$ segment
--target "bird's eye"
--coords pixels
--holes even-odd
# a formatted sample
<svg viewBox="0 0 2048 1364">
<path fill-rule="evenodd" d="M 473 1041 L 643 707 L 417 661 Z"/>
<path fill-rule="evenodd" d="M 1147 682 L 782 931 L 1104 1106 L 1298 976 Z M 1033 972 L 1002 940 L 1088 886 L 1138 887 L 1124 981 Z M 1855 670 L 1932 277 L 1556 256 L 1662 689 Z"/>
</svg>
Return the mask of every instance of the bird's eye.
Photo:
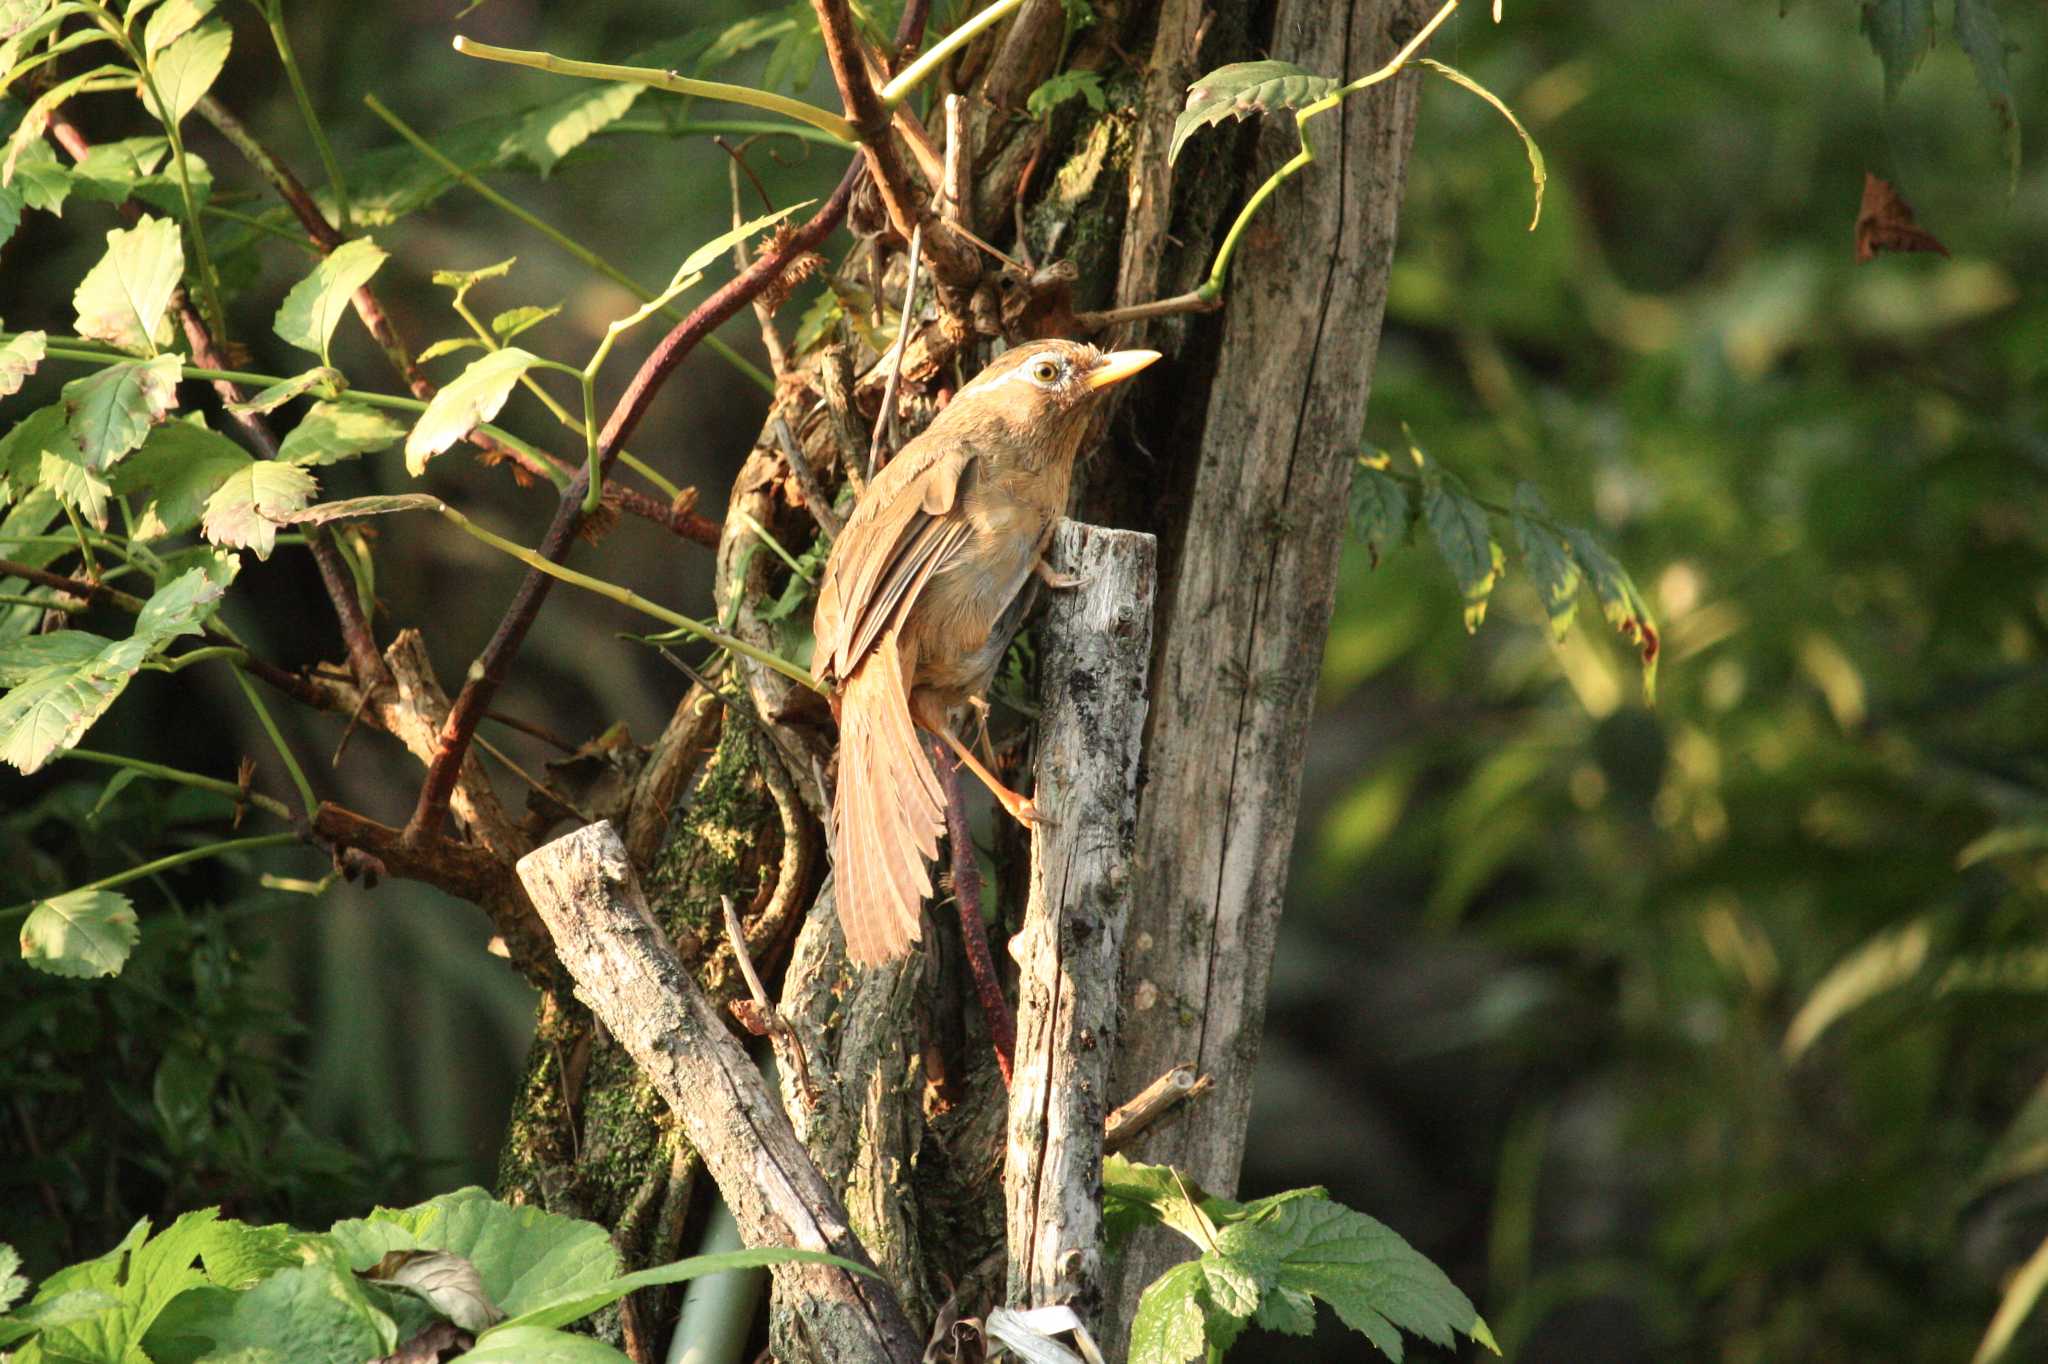
<svg viewBox="0 0 2048 1364">
<path fill-rule="evenodd" d="M 1031 376 L 1038 384 L 1049 385 L 1055 382 L 1059 376 L 1060 370 L 1056 361 L 1050 358 L 1045 358 L 1034 363 L 1031 368 Z"/>
</svg>

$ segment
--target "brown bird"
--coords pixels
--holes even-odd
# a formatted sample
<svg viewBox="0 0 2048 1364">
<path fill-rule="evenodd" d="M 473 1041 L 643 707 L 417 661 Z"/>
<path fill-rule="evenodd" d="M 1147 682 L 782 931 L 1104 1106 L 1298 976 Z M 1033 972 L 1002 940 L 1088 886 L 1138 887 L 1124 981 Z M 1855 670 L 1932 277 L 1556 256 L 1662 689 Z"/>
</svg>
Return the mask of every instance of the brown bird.
<svg viewBox="0 0 2048 1364">
<path fill-rule="evenodd" d="M 1050 570 L 1041 557 L 1067 501 L 1071 472 L 1096 401 L 1107 388 L 1160 358 L 1151 350 L 1108 352 L 1075 342 L 1045 341 L 1016 346 L 989 365 L 871 482 L 829 556 L 814 618 L 814 677 L 837 687 L 834 705 L 841 733 L 838 781 L 833 806 L 837 903 L 850 959 L 870 966 L 903 957 L 921 936 L 921 911 L 944 822 L 941 787 L 916 731 L 921 728 L 944 741 L 1010 813 L 1028 826 L 1036 816 L 1032 801 L 1006 788 L 953 732 L 954 717 L 965 705 L 985 709 L 985 693 L 1034 594 L 1032 576 L 1055 588 L 1079 584 Z"/>
</svg>

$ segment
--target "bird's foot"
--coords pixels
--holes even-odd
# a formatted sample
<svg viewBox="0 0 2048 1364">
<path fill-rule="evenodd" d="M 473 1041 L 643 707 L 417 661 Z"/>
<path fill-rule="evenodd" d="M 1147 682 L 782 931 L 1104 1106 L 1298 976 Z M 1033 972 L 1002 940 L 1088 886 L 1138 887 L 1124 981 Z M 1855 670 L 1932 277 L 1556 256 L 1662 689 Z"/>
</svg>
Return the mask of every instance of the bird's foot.
<svg viewBox="0 0 2048 1364">
<path fill-rule="evenodd" d="M 1046 587 L 1055 590 L 1066 590 L 1079 588 L 1087 585 L 1092 580 L 1084 575 L 1065 574 L 1054 569 L 1041 557 L 1034 563 L 1033 572 Z"/>
</svg>

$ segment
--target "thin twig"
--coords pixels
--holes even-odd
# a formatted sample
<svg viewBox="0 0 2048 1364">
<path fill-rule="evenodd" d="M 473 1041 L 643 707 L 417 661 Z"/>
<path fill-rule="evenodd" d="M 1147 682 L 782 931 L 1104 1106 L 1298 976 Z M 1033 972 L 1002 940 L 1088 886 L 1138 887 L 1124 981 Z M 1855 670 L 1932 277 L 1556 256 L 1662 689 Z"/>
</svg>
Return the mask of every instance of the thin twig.
<svg viewBox="0 0 2048 1364">
<path fill-rule="evenodd" d="M 989 947 L 981 910 L 981 878 L 966 817 L 965 802 L 958 774 L 960 765 L 939 741 L 932 744 L 946 799 L 947 836 L 950 848 L 952 879 L 969 969 L 987 1025 L 999 1069 L 1006 1087 L 1010 1084 L 1015 1043 L 1015 1017 L 1005 997 Z"/>
<path fill-rule="evenodd" d="M 835 540 L 841 535 L 844 525 L 785 418 L 778 412 L 772 421 L 778 442 L 804 501 L 805 508 L 828 537 Z"/>
<path fill-rule="evenodd" d="M 1181 1064 L 1168 1071 L 1110 1114 L 1104 1122 L 1103 1148 L 1105 1155 L 1122 1149 L 1148 1128 L 1178 1108 L 1208 1093 L 1213 1087 L 1213 1077 L 1198 1074 L 1193 1064 Z"/>
<path fill-rule="evenodd" d="M 808 1103 L 815 1103 L 817 1092 L 811 1078 L 805 1051 L 800 1038 L 770 1000 L 753 961 L 744 930 L 729 894 L 721 894 L 720 899 L 727 936 L 737 964 L 751 996 L 751 1021 L 775 1042 L 786 1042 L 797 1071 L 801 1091 Z M 750 1023 L 749 1018 L 742 1017 L 743 1024 Z"/>
<path fill-rule="evenodd" d="M 896 420 L 896 400 L 903 360 L 908 346 L 918 278 L 922 229 L 921 223 L 911 234 L 905 291 L 899 315 L 899 328 L 892 354 L 892 362 L 871 438 L 866 475 L 871 481 L 881 469 L 881 452 L 886 438 L 892 447 Z"/>
<path fill-rule="evenodd" d="M 844 345 L 832 345 L 822 352 L 817 373 L 824 400 L 825 418 L 831 432 L 843 474 L 853 490 L 856 501 L 865 494 L 866 481 L 862 465 L 861 438 L 853 400 L 854 383 L 851 360 Z"/>
<path fill-rule="evenodd" d="M 629 439 L 664 381 L 700 341 L 780 276 L 789 263 L 824 240 L 844 217 L 859 172 L 851 167 L 834 192 L 808 221 L 703 301 L 654 348 L 612 410 L 599 441 L 599 474 L 607 474 L 616 451 Z M 530 568 L 451 708 L 406 832 L 409 839 L 439 831 L 471 735 L 494 697 L 554 583 L 549 573 Z M 566 556 L 583 521 L 582 505 L 589 478 L 588 467 L 579 470 L 563 493 L 539 551 L 541 557 L 558 564 Z"/>
<path fill-rule="evenodd" d="M 733 228 L 739 229 L 745 221 L 740 199 L 739 176 L 744 171 L 762 201 L 764 211 L 773 211 L 773 204 L 759 178 L 746 163 L 742 154 L 748 142 L 735 147 L 721 136 L 713 138 L 714 144 L 727 153 Z M 779 379 L 788 369 L 788 357 L 780 334 L 774 323 L 774 309 L 770 307 L 764 294 L 753 299 L 751 306 L 756 319 L 771 372 Z M 733 253 L 736 271 L 744 271 L 750 263 L 745 240 L 734 240 Z"/>
</svg>

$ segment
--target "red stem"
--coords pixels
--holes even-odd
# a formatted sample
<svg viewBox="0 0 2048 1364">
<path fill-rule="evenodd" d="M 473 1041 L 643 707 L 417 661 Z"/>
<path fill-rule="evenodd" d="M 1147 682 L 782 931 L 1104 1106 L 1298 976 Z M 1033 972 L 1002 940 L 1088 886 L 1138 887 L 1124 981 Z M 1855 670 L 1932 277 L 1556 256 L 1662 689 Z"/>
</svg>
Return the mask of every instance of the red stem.
<svg viewBox="0 0 2048 1364">
<path fill-rule="evenodd" d="M 821 208 L 772 252 L 766 253 L 705 300 L 669 332 L 646 359 L 611 412 L 599 440 L 600 471 L 608 471 L 617 451 L 631 436 L 664 381 L 699 342 L 772 283 L 797 257 L 819 245 L 843 220 L 861 167 L 856 161 Z M 540 570 L 529 570 L 450 710 L 405 834 L 409 839 L 439 833 L 466 750 L 555 581 Z M 588 483 L 588 469 L 580 469 L 563 492 L 538 553 L 553 563 L 564 559 L 583 520 L 582 503 Z"/>
<path fill-rule="evenodd" d="M 989 944 L 981 909 L 981 878 L 967 821 L 958 764 L 942 743 L 933 743 L 946 800 L 946 815 L 953 885 L 969 969 L 988 1028 L 999 1071 L 1007 1088 L 1011 1080 L 1015 1040 L 1015 1017 L 1005 997 Z"/>
</svg>

